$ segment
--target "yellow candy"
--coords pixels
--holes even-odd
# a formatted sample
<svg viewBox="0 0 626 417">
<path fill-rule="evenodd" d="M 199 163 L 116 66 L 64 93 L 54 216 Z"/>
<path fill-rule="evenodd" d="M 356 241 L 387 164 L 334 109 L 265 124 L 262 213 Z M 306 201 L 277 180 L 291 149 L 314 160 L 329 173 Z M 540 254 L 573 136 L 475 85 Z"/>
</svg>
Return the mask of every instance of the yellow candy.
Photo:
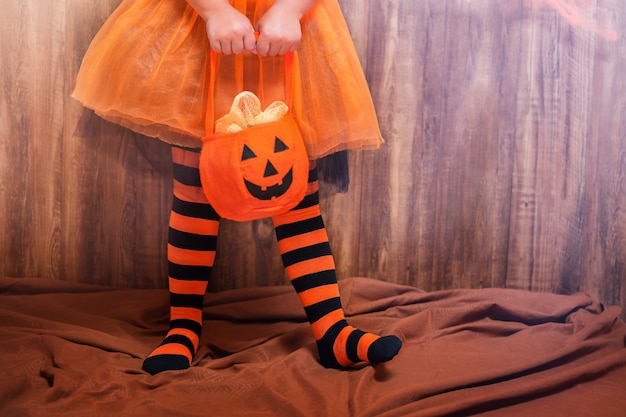
<svg viewBox="0 0 626 417">
<path fill-rule="evenodd" d="M 233 101 L 230 112 L 217 120 L 215 129 L 216 133 L 233 133 L 256 125 L 278 121 L 288 113 L 288 107 L 283 101 L 276 101 L 272 103 L 263 111 L 261 109 L 261 103 L 258 97 L 254 94 L 248 91 L 244 91 L 236 96 Z"/>
</svg>

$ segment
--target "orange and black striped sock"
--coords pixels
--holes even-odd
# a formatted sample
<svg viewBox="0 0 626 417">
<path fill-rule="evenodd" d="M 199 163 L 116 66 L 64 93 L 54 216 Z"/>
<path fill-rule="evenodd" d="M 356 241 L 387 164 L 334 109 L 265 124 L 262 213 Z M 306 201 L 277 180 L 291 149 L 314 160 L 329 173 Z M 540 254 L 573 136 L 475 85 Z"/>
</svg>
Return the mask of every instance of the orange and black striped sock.
<svg viewBox="0 0 626 417">
<path fill-rule="evenodd" d="M 280 252 L 287 273 L 299 297 L 311 325 L 317 344 L 321 365 L 330 368 L 345 368 L 359 362 L 378 363 L 390 360 L 399 352 L 402 342 L 395 336 L 381 336 L 364 332 L 349 325 L 345 317 L 340 298 L 333 257 L 319 206 L 317 172 L 314 167 L 309 173 L 309 188 L 306 196 L 300 204 L 289 212 L 273 218 Z"/>
<path fill-rule="evenodd" d="M 202 326 L 202 307 L 208 281 L 214 261 L 219 223 L 219 217 L 207 201 L 201 187 L 198 165 L 199 154 L 195 151 L 172 147 L 172 153 L 174 164 L 174 195 L 168 234 L 168 267 L 170 299 L 170 329 L 162 343 L 144 360 L 143 369 L 152 374 L 168 370 L 178 370 L 188 368 L 198 347 Z"/>
</svg>

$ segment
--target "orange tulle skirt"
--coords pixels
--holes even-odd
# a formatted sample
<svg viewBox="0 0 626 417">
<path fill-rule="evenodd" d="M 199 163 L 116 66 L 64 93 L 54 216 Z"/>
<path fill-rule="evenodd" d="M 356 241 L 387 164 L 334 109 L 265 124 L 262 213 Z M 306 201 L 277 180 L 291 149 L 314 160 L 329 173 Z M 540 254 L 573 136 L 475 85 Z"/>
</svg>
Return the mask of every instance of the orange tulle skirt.
<svg viewBox="0 0 626 417">
<path fill-rule="evenodd" d="M 79 71 L 73 97 L 104 118 L 138 132 L 179 146 L 199 148 L 212 123 L 207 122 L 207 102 L 228 102 L 232 97 L 220 97 L 221 90 L 216 83 L 215 97 L 209 97 L 210 53 L 204 22 L 185 0 L 123 0 L 92 41 Z M 379 147 L 382 141 L 375 111 L 365 77 L 337 0 L 318 0 L 302 21 L 303 37 L 298 53 L 299 65 L 298 98 L 293 103 L 310 158 L 318 158 L 341 150 Z M 230 0 L 236 7 L 243 8 L 253 22 L 271 6 L 274 0 Z"/>
</svg>

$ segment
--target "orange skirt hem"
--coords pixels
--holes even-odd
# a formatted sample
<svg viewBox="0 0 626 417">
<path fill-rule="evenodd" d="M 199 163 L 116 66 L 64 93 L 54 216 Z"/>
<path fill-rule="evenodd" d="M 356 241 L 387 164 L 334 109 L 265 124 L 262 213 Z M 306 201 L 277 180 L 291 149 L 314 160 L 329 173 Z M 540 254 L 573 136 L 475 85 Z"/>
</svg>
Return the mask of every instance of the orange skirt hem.
<svg viewBox="0 0 626 417">
<path fill-rule="evenodd" d="M 140 133 L 179 146 L 198 148 L 202 145 L 201 138 L 213 132 L 206 132 L 206 114 L 209 91 L 209 47 L 204 22 L 185 0 L 123 0 L 94 38 L 84 57 L 72 96 L 105 119 Z M 299 50 L 301 99 L 294 103 L 298 121 L 310 158 L 318 158 L 341 150 L 356 149 L 376 149 L 383 142 L 370 92 L 363 71 L 337 0 L 318 0 L 302 21 L 303 37 Z M 248 1 L 247 11 L 251 19 L 262 14 L 272 4 L 272 0 Z"/>
</svg>

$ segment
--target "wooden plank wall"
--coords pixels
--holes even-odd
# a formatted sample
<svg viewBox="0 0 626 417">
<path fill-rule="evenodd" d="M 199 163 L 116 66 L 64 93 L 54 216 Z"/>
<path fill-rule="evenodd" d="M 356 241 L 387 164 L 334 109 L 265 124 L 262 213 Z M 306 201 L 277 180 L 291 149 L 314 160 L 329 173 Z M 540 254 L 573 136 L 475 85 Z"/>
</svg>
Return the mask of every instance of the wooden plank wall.
<svg viewBox="0 0 626 417">
<path fill-rule="evenodd" d="M 564 293 L 586 291 L 606 303 L 626 306 L 626 77 L 625 32 L 617 42 L 610 42 L 585 29 L 569 27 L 556 13 L 525 0 L 363 0 L 341 2 L 369 82 L 387 143 L 377 152 L 351 152 L 351 190 L 346 194 L 324 196 L 322 205 L 341 277 L 364 276 L 427 289 L 507 287 Z M 2 0 L 0 19 L 0 66 L 3 86 L 0 105 L 0 275 L 33 276 L 130 287 L 162 287 L 166 285 L 165 247 L 171 188 L 169 147 L 98 119 L 69 97 L 80 61 L 93 35 L 120 1 L 42 0 Z M 240 224 L 224 221 L 211 290 L 285 283 L 270 222 L 260 221 Z M 626 4 L 619 0 L 597 0 L 617 29 L 626 27 Z"/>
</svg>

